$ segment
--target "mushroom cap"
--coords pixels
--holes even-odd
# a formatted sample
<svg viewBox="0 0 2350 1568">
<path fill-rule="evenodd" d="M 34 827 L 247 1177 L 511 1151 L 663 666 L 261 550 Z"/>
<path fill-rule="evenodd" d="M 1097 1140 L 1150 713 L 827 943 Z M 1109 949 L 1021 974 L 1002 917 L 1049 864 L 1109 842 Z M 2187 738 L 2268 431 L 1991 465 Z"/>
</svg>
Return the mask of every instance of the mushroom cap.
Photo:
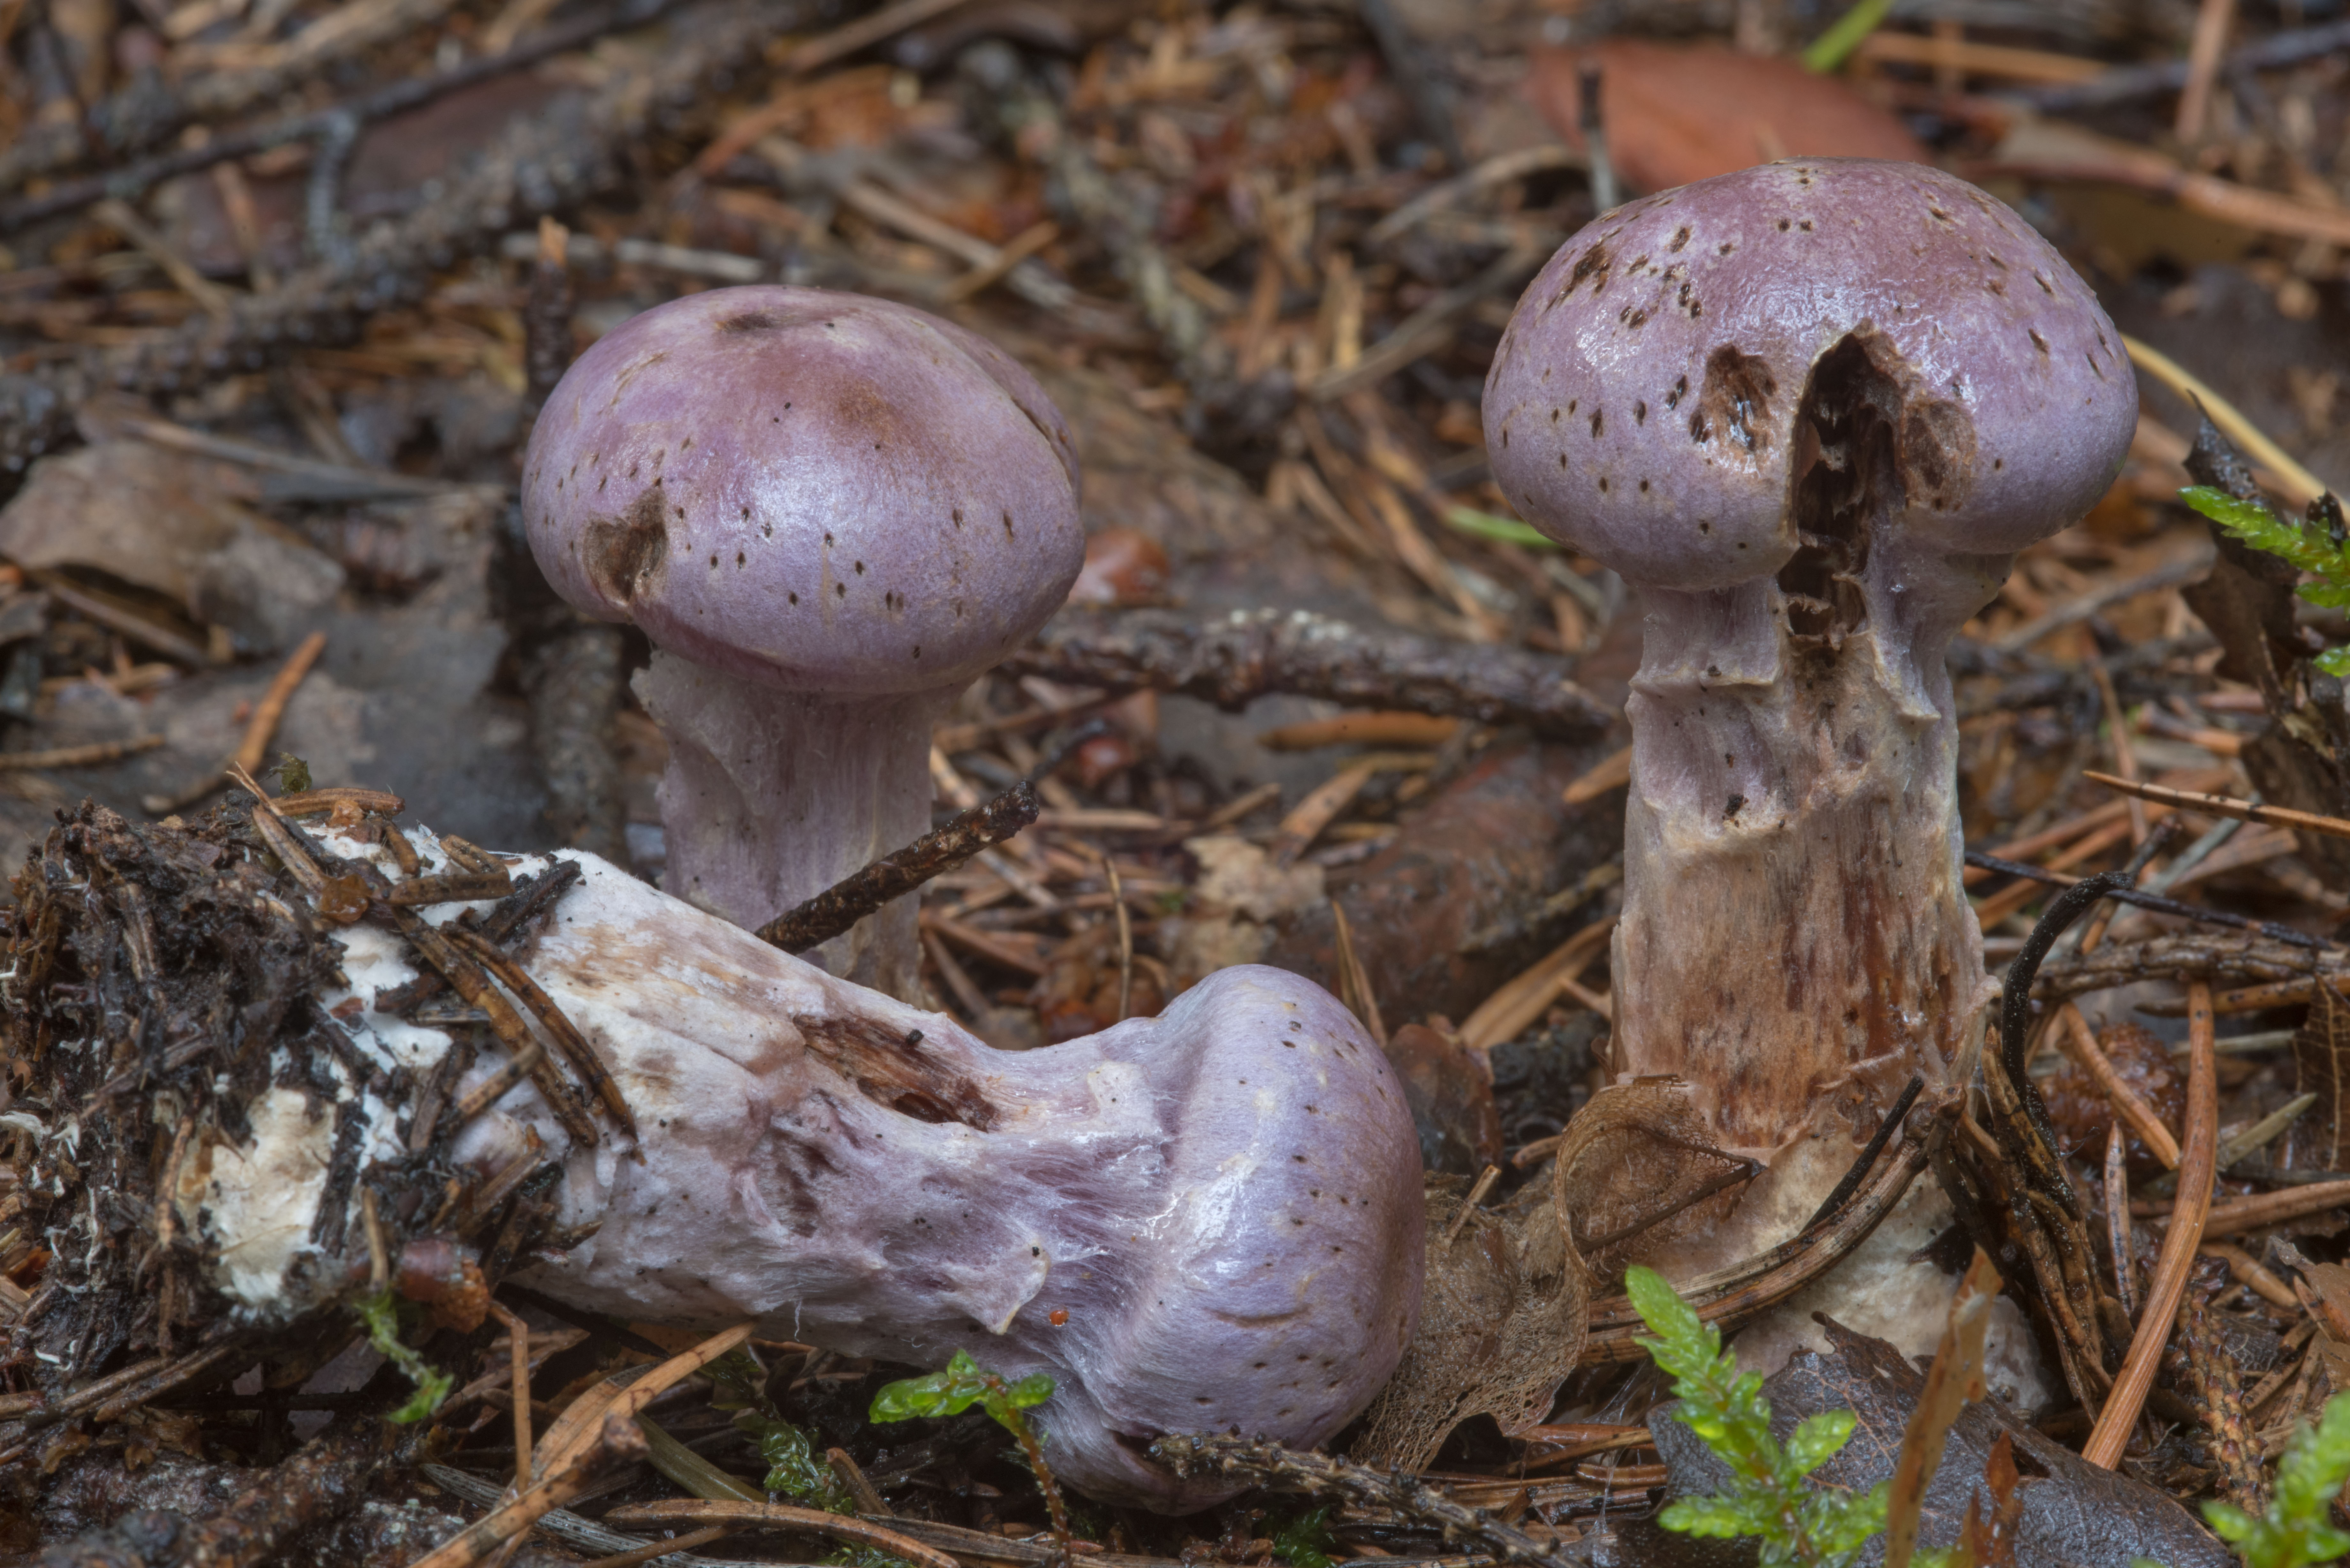
<svg viewBox="0 0 2350 1568">
<path fill-rule="evenodd" d="M 695 662 L 782 688 L 858 696 L 966 682 L 1028 638 L 1062 602 L 1083 561 L 1073 440 L 1059 412 L 1024 369 L 977 335 L 907 306 L 851 295 L 785 286 L 709 290 L 639 313 L 605 336 L 573 364 L 540 413 L 525 457 L 521 507 L 534 555 L 549 582 L 573 605 L 603 619 L 634 622 L 657 644 Z"/>
<path fill-rule="evenodd" d="M 1799 420 L 1814 371 L 1838 345 L 1856 342 L 1875 371 L 1906 502 L 1902 526 L 1922 544 L 1958 554 L 2007 555 L 2085 514 L 2118 472 L 2136 425 L 2137 383 L 2111 321 L 2059 254 L 2005 205 L 1968 183 L 1921 164 L 1802 158 L 1762 165 L 1660 192 L 1603 214 L 1565 244 L 1523 293 L 1486 381 L 1483 408 L 1492 473 L 1526 520 L 1637 582 L 1690 589 L 1721 588 L 1776 572 L 1799 546 L 1791 494 L 1810 453 Z"/>
</svg>

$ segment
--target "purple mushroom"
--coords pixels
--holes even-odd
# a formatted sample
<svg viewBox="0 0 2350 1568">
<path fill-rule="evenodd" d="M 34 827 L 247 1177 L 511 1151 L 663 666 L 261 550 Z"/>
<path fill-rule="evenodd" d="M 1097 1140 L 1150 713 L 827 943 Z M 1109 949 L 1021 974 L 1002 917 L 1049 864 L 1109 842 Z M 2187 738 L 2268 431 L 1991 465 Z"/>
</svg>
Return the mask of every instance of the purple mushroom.
<svg viewBox="0 0 2350 1568">
<path fill-rule="evenodd" d="M 1220 970 L 1150 1018 L 1021 1054 L 992 1050 L 954 1022 L 827 974 L 588 856 L 565 852 L 584 875 L 519 957 L 599 1059 L 630 1107 L 637 1136 L 606 1125 L 599 1147 L 581 1147 L 527 1078 L 458 1132 L 449 1157 L 478 1178 L 558 1162 L 555 1222 L 579 1241 L 529 1265 L 523 1280 L 583 1308 L 712 1331 L 754 1317 L 766 1334 L 920 1366 L 943 1366 L 959 1348 L 1009 1376 L 1049 1372 L 1056 1391 L 1039 1414 L 1055 1474 L 1095 1497 L 1185 1512 L 1237 1489 L 1174 1478 L 1145 1456 L 1155 1436 L 1235 1427 L 1305 1446 L 1331 1438 L 1366 1407 L 1399 1362 L 1420 1306 L 1424 1211 L 1416 1131 L 1385 1056 L 1339 1002 L 1300 976 L 1253 965 Z M 249 1140 L 212 1148 L 174 1173 L 183 1221 L 218 1261 L 217 1283 L 253 1322 L 285 1321 L 365 1272 L 367 1253 L 321 1254 L 314 1218 L 329 1200 L 356 1214 L 357 1193 L 328 1188 L 338 1137 L 392 1158 L 413 1136 L 417 1100 L 325 1102 L 283 1088 L 256 1103 Z M 393 935 L 362 924 L 346 929 L 338 986 L 317 997 L 375 1067 L 432 1075 L 453 1047 L 447 1032 L 367 1008 L 364 1000 L 415 974 Z M 446 1086 L 452 1106 L 508 1067 L 488 1052 Z M 384 846 L 328 829 L 329 847 L 397 874 Z"/>
<path fill-rule="evenodd" d="M 918 310 L 881 300 L 788 286 L 710 290 L 645 311 L 608 334 L 572 366 L 540 414 L 525 457 L 521 504 L 535 557 L 556 590 L 588 614 L 639 626 L 657 649 L 637 689 L 669 741 L 670 762 L 660 791 L 671 892 L 754 928 L 930 827 L 929 729 L 972 680 L 1028 638 L 1062 602 L 1083 561 L 1072 440 L 1058 412 L 1027 372 L 983 338 Z M 828 969 L 901 996 L 912 994 L 916 952 L 913 899 L 901 899 L 812 954 Z"/>
<path fill-rule="evenodd" d="M 1567 242 L 1527 289 L 1500 345 L 1482 405 L 1495 479 L 1528 522 L 1615 568 L 1639 594 L 1645 654 L 1627 707 L 1634 732 L 1622 917 L 1615 937 L 1615 1073 L 1683 1076 L 1721 1147 L 1769 1167 L 1665 1266 L 1713 1267 L 1763 1250 L 1802 1227 L 1915 1074 L 1934 1089 L 1967 1077 L 1990 985 L 1962 881 L 1947 641 L 1999 588 L 2018 549 L 2079 519 L 2116 476 L 2135 428 L 2136 385 L 2115 327 L 2062 257 L 2003 204 L 1960 180 L 1912 163 L 1793 159 L 1661 192 L 1604 214 Z M 1918 1225 L 1887 1224 L 1887 1248 L 1918 1245 Z"/>
</svg>

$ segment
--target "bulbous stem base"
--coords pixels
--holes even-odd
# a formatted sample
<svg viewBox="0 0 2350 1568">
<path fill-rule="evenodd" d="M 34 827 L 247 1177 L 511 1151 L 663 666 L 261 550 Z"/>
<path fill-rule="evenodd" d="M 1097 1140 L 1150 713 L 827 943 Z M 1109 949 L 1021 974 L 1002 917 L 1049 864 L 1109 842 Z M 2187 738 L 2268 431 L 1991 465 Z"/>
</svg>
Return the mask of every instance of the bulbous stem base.
<svg viewBox="0 0 2350 1568">
<path fill-rule="evenodd" d="M 842 697 L 787 692 L 735 678 L 658 650 L 634 688 L 669 742 L 669 763 L 658 792 L 667 847 L 663 890 L 747 929 L 754 929 L 930 830 L 932 794 L 928 765 L 931 727 L 960 694 L 962 684 L 901 695 Z M 901 898 L 803 957 L 837 975 L 905 1000 L 918 1000 L 917 899 Z"/>
</svg>

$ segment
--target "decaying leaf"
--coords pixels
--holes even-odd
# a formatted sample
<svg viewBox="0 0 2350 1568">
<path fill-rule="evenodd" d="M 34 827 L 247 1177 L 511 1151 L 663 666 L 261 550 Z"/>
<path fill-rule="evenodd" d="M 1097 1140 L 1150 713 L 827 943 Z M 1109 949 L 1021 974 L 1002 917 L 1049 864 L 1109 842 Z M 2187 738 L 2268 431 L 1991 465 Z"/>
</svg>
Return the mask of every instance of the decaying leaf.
<svg viewBox="0 0 2350 1568">
<path fill-rule="evenodd" d="M 1465 1048 L 1455 1036 L 1417 1023 L 1398 1028 L 1386 1043 L 1386 1055 L 1398 1075 L 1419 1136 L 1423 1164 L 1430 1170 L 1472 1177 L 1501 1158 L 1503 1128 L 1493 1093 L 1492 1070 L 1482 1053 Z"/>
<path fill-rule="evenodd" d="M 1862 157 L 1923 162 L 1928 152 L 1894 115 L 1868 102 L 1843 83 L 1805 70 L 1793 60 L 1616 37 L 1584 49 L 1537 50 L 1526 92 L 1544 119 L 1572 145 L 1582 146 L 1579 76 L 1586 65 L 1599 69 L 1601 113 L 1610 155 L 1625 182 L 1635 192 L 1657 191 L 1790 156 Z"/>
<path fill-rule="evenodd" d="M 1398 1370 L 1367 1412 L 1367 1428 L 1356 1446 L 1356 1457 L 1368 1463 L 1424 1469 L 1456 1426 L 1477 1414 L 1491 1414 L 1506 1434 L 1542 1421 L 1560 1384 L 1582 1353 L 1587 1303 L 1587 1285 L 1552 1203 L 1545 1200 L 1516 1212 L 1465 1208 L 1466 1184 L 1457 1178 L 1437 1176 L 1428 1179 L 1426 1276 L 1419 1327 Z"/>
<path fill-rule="evenodd" d="M 1696 1200 L 1742 1165 L 1712 1150 L 1680 1080 L 1660 1079 L 1604 1088 L 1570 1121 L 1557 1152 L 1550 1191 L 1531 1188 L 1501 1211 L 1463 1208 L 1465 1183 L 1451 1176 L 1429 1178 L 1428 1246 L 1421 1320 L 1403 1362 L 1371 1408 L 1357 1457 L 1417 1470 L 1430 1461 L 1454 1428 L 1473 1415 L 1491 1414 L 1505 1434 L 1516 1434 L 1544 1419 L 1558 1386 L 1582 1355 L 1592 1282 L 1619 1271 L 1636 1247 L 1677 1237 L 1701 1221 L 1708 1206 Z"/>
<path fill-rule="evenodd" d="M 2293 1044 L 2297 1074 L 2297 1092 L 2317 1094 L 2319 1102 L 2287 1131 L 2282 1162 L 2287 1168 L 2336 1170 L 2350 1168 L 2350 1108 L 2345 1106 L 2345 1095 L 2350 1093 L 2350 1003 L 2334 985 L 2323 983 L 2314 986 L 2311 1005 Z"/>
<path fill-rule="evenodd" d="M 1568 1125 L 1558 1150 L 1554 1174 L 1554 1200 L 1570 1223 L 1569 1241 L 1596 1278 L 1609 1277 L 1649 1249 L 1690 1233 L 1704 1222 L 1713 1206 L 1699 1199 L 1745 1166 L 1713 1148 L 1685 1083 L 1678 1079 L 1650 1079 L 1600 1089 Z"/>
</svg>

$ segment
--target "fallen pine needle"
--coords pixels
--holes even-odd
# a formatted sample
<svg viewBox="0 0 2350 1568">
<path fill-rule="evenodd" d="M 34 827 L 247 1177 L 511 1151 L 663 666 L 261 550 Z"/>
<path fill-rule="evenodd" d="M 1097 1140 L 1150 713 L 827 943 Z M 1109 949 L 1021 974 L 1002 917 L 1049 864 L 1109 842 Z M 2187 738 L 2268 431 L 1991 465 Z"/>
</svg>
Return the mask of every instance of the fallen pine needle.
<svg viewBox="0 0 2350 1568">
<path fill-rule="evenodd" d="M 1579 806 L 1615 789 L 1627 786 L 1630 779 L 1633 750 L 1627 746 L 1599 762 L 1567 786 L 1563 793 L 1564 803 L 1570 806 Z"/>
<path fill-rule="evenodd" d="M 2173 1327 L 2210 1207 L 2217 1148 L 2218 1116 L 2213 1017 L 2208 981 L 2190 981 L 2188 1014 L 2191 1049 L 2185 1132 L 2178 1171 L 2179 1204 L 2166 1236 L 2127 1355 L 2082 1456 L 2101 1468 L 2115 1469 L 2150 1387 L 2165 1345 Z"/>
<path fill-rule="evenodd" d="M 257 773 L 265 762 L 267 749 L 285 711 L 299 685 L 324 649 L 326 633 L 314 630 L 288 658 L 254 709 L 234 759 L 246 773 Z"/>
<path fill-rule="evenodd" d="M 842 1541 L 878 1548 L 929 1568 L 961 1568 L 955 1558 L 887 1528 L 858 1518 L 783 1504 L 676 1499 L 617 1507 L 604 1515 L 603 1521 L 611 1526 L 708 1524 L 794 1529 L 828 1535 Z"/>
<path fill-rule="evenodd" d="M 2068 1002 L 2061 1008 L 2061 1026 L 2056 1032 L 2057 1043 L 2065 1054 L 2092 1076 L 2127 1125 L 2168 1169 L 2177 1169 L 2181 1156 L 2177 1141 L 2151 1106 L 2122 1079 L 2104 1052 L 2077 1006 Z"/>
<path fill-rule="evenodd" d="M 2229 797 L 2181 790 L 2128 780 L 2098 772 L 2085 770 L 2084 778 L 2137 798 L 2197 813 L 2311 832 L 2350 839 L 2350 819 L 2331 816 L 2252 803 Z"/>
<path fill-rule="evenodd" d="M 2132 361 L 2174 391 L 2191 401 L 2258 466 L 2267 469 L 2291 505 L 2303 508 L 2328 491 L 2325 485 L 2274 442 L 2251 420 L 2168 356 L 2125 333 L 2121 339 Z"/>
<path fill-rule="evenodd" d="M 0 753 L 0 771 L 27 771 L 92 766 L 112 762 L 163 745 L 166 738 L 159 733 L 124 740 L 12 753 Z"/>
</svg>

